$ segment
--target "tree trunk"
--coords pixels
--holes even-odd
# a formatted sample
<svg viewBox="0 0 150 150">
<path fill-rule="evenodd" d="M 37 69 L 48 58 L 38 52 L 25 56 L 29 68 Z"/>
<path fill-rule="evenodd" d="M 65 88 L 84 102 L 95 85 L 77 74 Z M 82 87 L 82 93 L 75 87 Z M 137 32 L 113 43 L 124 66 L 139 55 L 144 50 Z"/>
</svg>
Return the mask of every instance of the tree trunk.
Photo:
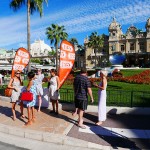
<svg viewBox="0 0 150 150">
<path fill-rule="evenodd" d="M 94 49 L 95 53 L 95 69 L 96 67 L 96 57 L 97 57 L 96 53 L 96 49 Z"/>
<path fill-rule="evenodd" d="M 55 46 L 56 50 L 56 69 L 58 75 L 58 45 L 57 42 Z"/>
<path fill-rule="evenodd" d="M 30 49 L 31 51 L 30 45 L 31 47 L 30 42 L 30 0 L 28 0 L 27 3 L 27 50 L 29 51 L 29 55 L 30 53 Z M 31 71 L 30 61 L 31 62 L 29 59 L 28 68 L 28 72 Z M 30 56 L 31 56 L 32 55 L 30 55 Z"/>
</svg>

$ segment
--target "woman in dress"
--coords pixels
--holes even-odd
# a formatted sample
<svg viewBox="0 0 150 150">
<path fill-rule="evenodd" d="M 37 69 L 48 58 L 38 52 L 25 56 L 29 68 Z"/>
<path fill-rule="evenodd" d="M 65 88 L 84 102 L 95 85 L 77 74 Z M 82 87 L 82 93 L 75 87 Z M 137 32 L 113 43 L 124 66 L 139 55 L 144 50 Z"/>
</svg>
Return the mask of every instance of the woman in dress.
<svg viewBox="0 0 150 150">
<path fill-rule="evenodd" d="M 107 72 L 106 70 L 102 70 L 101 72 L 100 70 L 100 75 L 101 81 L 99 85 L 95 84 L 92 84 L 99 89 L 98 92 L 98 103 L 99 101 L 98 106 L 98 122 L 96 122 L 96 125 L 101 125 L 106 119 L 106 96 L 107 80 Z"/>
<path fill-rule="evenodd" d="M 15 122 L 16 118 L 15 108 L 16 106 L 16 102 L 19 101 L 19 97 L 21 92 L 21 87 L 23 84 L 23 83 L 20 77 L 21 72 L 18 70 L 16 72 L 15 70 L 15 75 L 14 77 L 10 79 L 10 81 L 8 85 L 8 88 L 13 89 L 12 94 L 10 98 L 12 105 L 12 109 L 13 119 Z M 20 105 L 21 113 L 21 117 L 24 117 L 23 112 L 23 104 L 21 101 Z"/>
<path fill-rule="evenodd" d="M 42 74 L 42 70 L 40 69 L 38 69 L 36 77 L 37 87 L 38 103 L 39 105 L 38 104 L 39 108 L 38 106 L 38 112 L 40 112 L 42 102 L 43 88 L 42 86 L 43 82 L 42 82 L 44 78 L 44 74 Z"/>
<path fill-rule="evenodd" d="M 36 76 L 35 78 L 35 74 L 34 72 L 30 72 L 29 71 L 28 76 L 29 81 L 27 87 L 27 91 L 31 92 L 33 95 L 33 100 L 29 102 L 27 101 L 24 102 L 25 105 L 26 103 L 28 115 L 28 122 L 24 125 L 31 125 L 33 121 L 34 123 L 35 121 L 35 111 L 34 107 L 36 103 L 37 88 L 36 90 L 37 85 L 35 80 Z"/>
<path fill-rule="evenodd" d="M 60 82 L 59 78 L 56 74 L 56 70 L 55 69 L 51 69 L 50 71 L 51 75 L 51 78 L 49 82 L 50 82 L 49 91 L 50 100 L 52 103 L 53 110 L 50 112 L 58 114 L 58 99 L 60 99 L 59 91 L 58 91 L 60 86 Z"/>
</svg>

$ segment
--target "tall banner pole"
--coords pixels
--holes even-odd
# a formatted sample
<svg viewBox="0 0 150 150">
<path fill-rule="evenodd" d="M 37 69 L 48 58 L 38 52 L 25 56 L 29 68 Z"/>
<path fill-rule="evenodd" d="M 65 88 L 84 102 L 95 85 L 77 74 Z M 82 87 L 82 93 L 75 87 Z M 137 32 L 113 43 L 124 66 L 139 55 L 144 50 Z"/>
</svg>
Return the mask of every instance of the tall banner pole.
<svg viewBox="0 0 150 150">
<path fill-rule="evenodd" d="M 20 70 L 18 71 L 22 72 L 28 64 L 30 59 L 30 55 L 28 51 L 24 48 L 20 47 L 22 48 L 19 48 L 16 52 L 13 64 L 12 69 L 11 77 L 13 78 L 16 70 Z"/>
<path fill-rule="evenodd" d="M 75 58 L 75 52 L 74 47 L 71 43 L 66 40 L 63 40 L 60 45 L 60 61 L 59 65 L 60 64 L 58 76 L 59 76 L 60 83 L 60 87 L 62 86 L 68 76 L 71 71 L 74 64 Z"/>
</svg>

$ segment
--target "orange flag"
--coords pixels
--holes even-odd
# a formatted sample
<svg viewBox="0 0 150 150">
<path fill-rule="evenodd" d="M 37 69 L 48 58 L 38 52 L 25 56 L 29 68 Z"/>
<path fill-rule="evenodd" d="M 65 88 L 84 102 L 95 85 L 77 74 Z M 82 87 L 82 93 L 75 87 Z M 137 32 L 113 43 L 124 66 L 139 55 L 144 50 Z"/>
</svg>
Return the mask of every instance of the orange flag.
<svg viewBox="0 0 150 150">
<path fill-rule="evenodd" d="M 11 76 L 13 79 L 15 71 L 18 70 L 21 72 L 22 72 L 24 68 L 28 65 L 30 57 L 30 55 L 28 51 L 24 48 L 20 47 L 22 48 L 19 48 L 16 52 L 13 65 L 12 68 L 12 72 Z"/>
<path fill-rule="evenodd" d="M 75 58 L 75 53 L 74 46 L 66 40 L 64 40 L 61 42 L 60 49 L 60 64 L 59 71 L 60 87 L 61 87 L 69 74 L 74 64 Z"/>
</svg>

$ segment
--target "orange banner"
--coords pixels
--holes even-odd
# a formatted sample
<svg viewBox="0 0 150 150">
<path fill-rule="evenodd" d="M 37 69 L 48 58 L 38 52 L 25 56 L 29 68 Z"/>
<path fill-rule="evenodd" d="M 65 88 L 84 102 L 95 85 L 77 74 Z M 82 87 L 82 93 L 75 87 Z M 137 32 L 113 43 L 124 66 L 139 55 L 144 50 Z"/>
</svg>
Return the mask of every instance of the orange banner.
<svg viewBox="0 0 150 150">
<path fill-rule="evenodd" d="M 28 65 L 30 57 L 30 55 L 28 51 L 24 48 L 20 47 L 22 48 L 19 48 L 16 52 L 13 65 L 12 68 L 12 72 L 11 76 L 13 79 L 15 71 L 18 70 L 21 72 L 22 72 L 24 68 Z"/>
<path fill-rule="evenodd" d="M 66 40 L 64 40 L 61 42 L 60 49 L 60 64 L 59 71 L 60 87 L 61 87 L 69 74 L 74 64 L 75 58 L 75 53 L 74 46 Z"/>
</svg>

